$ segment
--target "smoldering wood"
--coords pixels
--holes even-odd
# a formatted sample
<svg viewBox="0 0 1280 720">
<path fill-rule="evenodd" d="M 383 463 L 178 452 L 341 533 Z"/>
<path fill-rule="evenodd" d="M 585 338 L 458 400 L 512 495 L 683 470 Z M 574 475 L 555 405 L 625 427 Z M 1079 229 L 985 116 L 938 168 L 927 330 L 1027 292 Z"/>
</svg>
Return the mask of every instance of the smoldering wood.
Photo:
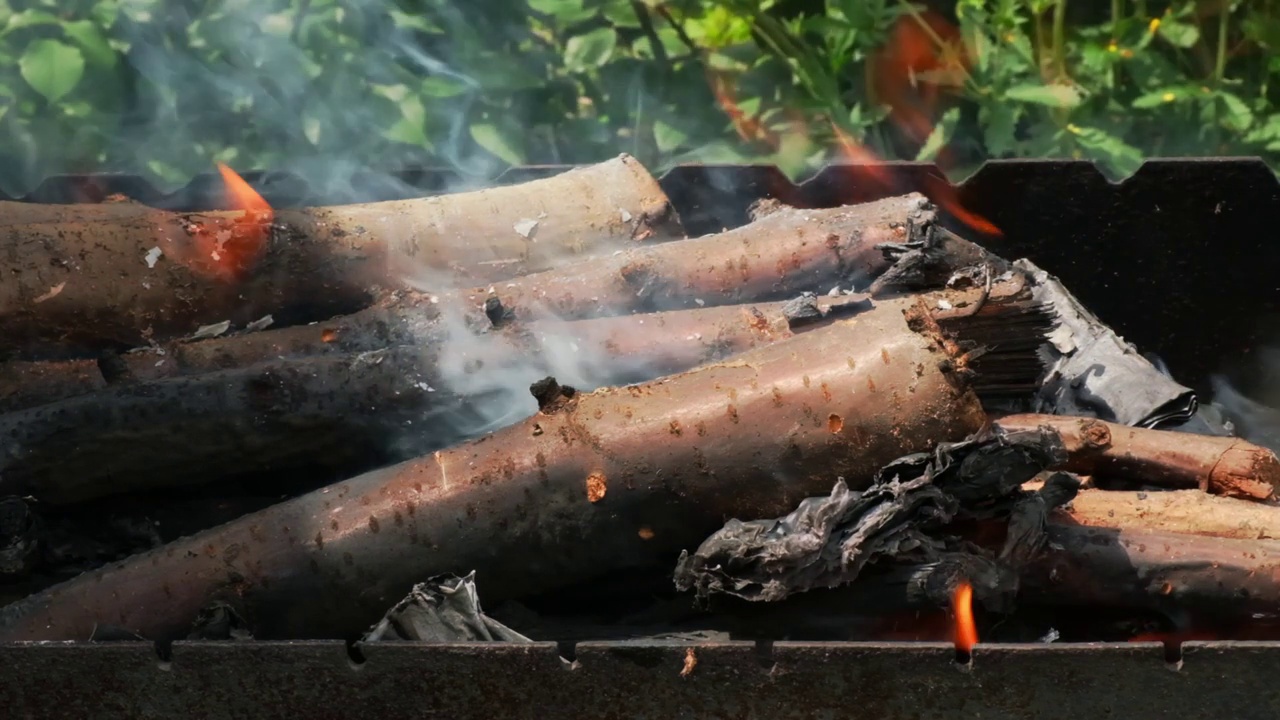
<svg viewBox="0 0 1280 720">
<path fill-rule="evenodd" d="M 888 460 L 971 434 L 986 421 L 978 399 L 955 373 L 939 338 L 907 328 L 901 303 L 888 303 L 850 319 L 651 383 L 578 394 L 555 410 L 458 446 L 342 482 L 63 583 L 0 610 L 0 640 L 81 638 L 105 618 L 154 640 L 183 634 L 198 610 L 212 600 L 225 600 L 247 619 L 256 638 L 355 637 L 423 577 L 474 571 L 488 603 L 590 579 L 602 571 L 665 566 L 676 551 L 698 542 L 729 517 L 780 515 L 801 498 L 825 490 L 834 474 L 860 487 Z"/>
<path fill-rule="evenodd" d="M 1198 490 L 1142 491 L 1118 491 L 1091 489 L 1079 493 L 1070 504 L 1057 511 L 1061 522 L 1094 527 L 1189 534 L 1246 540 L 1255 539 L 1280 539 L 1280 507 L 1273 504 L 1210 495 Z"/>
<path fill-rule="evenodd" d="M 1280 481 L 1280 461 L 1272 451 L 1240 439 L 1131 427 L 1089 418 L 1029 414 L 1006 416 L 996 420 L 997 426 L 1008 431 L 1022 431 L 1034 428 L 1049 428 L 1059 434 L 1068 450 L 1068 460 L 1060 469 L 1092 476 L 1112 476 L 1151 486 L 1171 488 L 1196 488 L 1213 494 L 1257 500 L 1271 500 Z"/>
<path fill-rule="evenodd" d="M 536 378 L 555 372 L 588 389 L 603 385 L 644 381 L 812 330 L 868 308 L 863 298 L 809 299 L 800 306 L 817 312 L 794 321 L 795 303 L 732 306 L 588 320 L 475 329 L 475 337 L 440 322 L 430 302 L 366 311 L 360 320 L 293 328 L 244 336 L 172 346 L 167 354 L 133 354 L 128 375 L 106 390 L 0 415 L 0 434 L 9 440 L 0 450 L 0 492 L 33 495 L 54 504 L 81 502 L 116 494 L 198 485 L 257 474 L 287 478 L 303 473 L 330 480 L 446 446 L 525 417 L 536 410 L 523 389 Z"/>
<path fill-rule="evenodd" d="M 785 299 L 806 291 L 827 292 L 831 287 L 862 288 L 891 267 L 895 257 L 881 246 L 886 243 L 932 244 L 939 240 L 935 208 L 920 194 L 914 193 L 867 203 L 820 210 L 780 208 L 742 227 L 694 239 L 635 249 L 456 293 L 455 300 L 474 306 L 495 295 L 515 320 L 534 320 L 551 315 L 562 319 Z"/>
<path fill-rule="evenodd" d="M 1055 520 L 1049 526 L 1050 546 L 1042 558 L 1022 573 L 1020 600 L 1060 608 L 1126 608 L 1155 610 L 1174 620 L 1176 625 L 1200 630 L 1235 625 L 1246 631 L 1269 625 L 1274 635 L 1280 601 L 1280 540 L 1243 540 L 1165 532 L 1064 525 Z"/>
<path fill-rule="evenodd" d="M 192 334 L 198 327 L 227 320 L 239 328 L 270 313 L 284 326 L 350 313 L 370 303 L 380 290 L 403 286 L 404 276 L 446 276 L 484 282 L 547 269 L 569 259 L 684 235 L 678 219 L 655 179 L 632 157 L 623 157 L 518 185 L 407 200 L 264 213 L 228 212 L 194 213 L 142 211 L 130 203 L 105 205 L 93 210 L 71 205 L 62 211 L 42 207 L 32 222 L 2 225 L 4 283 L 0 285 L 0 334 L 8 340 L 5 354 L 21 353 L 25 357 L 125 349 Z"/>
</svg>

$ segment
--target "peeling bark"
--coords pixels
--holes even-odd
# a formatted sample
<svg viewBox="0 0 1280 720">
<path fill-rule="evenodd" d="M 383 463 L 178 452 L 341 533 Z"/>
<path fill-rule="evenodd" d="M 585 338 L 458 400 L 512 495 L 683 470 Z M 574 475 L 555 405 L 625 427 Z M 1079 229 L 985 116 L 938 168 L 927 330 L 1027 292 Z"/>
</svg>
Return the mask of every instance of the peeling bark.
<svg viewBox="0 0 1280 720">
<path fill-rule="evenodd" d="M 968 436 L 987 421 L 977 398 L 953 369 L 954 361 L 931 332 L 910 330 L 903 316 L 904 302 L 887 302 L 871 312 L 648 384 L 578 393 L 557 408 L 473 441 L 339 483 L 66 582 L 0 610 L 0 640 L 84 638 L 102 621 L 157 639 L 179 636 L 209 600 L 224 600 L 249 622 L 255 638 L 357 637 L 423 577 L 476 570 L 485 599 L 494 602 L 591 578 L 604 570 L 667 566 L 678 551 L 699 542 L 729 518 L 782 515 L 803 498 L 827 490 L 837 475 L 854 487 L 864 486 L 881 466 L 896 458 Z"/>
</svg>

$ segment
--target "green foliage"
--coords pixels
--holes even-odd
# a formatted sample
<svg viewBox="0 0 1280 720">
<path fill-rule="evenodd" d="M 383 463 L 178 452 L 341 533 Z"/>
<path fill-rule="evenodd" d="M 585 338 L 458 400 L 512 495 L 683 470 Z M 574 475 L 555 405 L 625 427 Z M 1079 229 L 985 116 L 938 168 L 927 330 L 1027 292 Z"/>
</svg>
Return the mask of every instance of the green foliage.
<svg viewBox="0 0 1280 720">
<path fill-rule="evenodd" d="M 957 43 L 928 27 L 923 7 L 900 0 L 180 0 L 0 0 L 0 58 L 11 70 L 0 83 L 0 190 L 24 193 L 51 173 L 110 169 L 145 174 L 162 184 L 180 183 L 219 160 L 240 168 L 289 168 L 336 177 L 342 168 L 443 164 L 485 177 L 517 163 L 583 163 L 629 151 L 656 170 L 685 161 L 774 162 L 797 174 L 854 145 L 885 159 L 936 159 L 960 173 L 991 157 L 1066 157 L 1095 159 L 1113 176 L 1124 176 L 1153 155 L 1257 155 L 1280 162 L 1280 115 L 1274 83 L 1280 71 L 1280 1 L 1111 0 L 1110 6 L 1064 0 L 956 0 Z M 901 28 L 913 26 L 940 63 L 904 74 L 899 88 L 874 60 Z M 916 114 L 888 108 L 901 93 L 914 105 Z"/>
</svg>

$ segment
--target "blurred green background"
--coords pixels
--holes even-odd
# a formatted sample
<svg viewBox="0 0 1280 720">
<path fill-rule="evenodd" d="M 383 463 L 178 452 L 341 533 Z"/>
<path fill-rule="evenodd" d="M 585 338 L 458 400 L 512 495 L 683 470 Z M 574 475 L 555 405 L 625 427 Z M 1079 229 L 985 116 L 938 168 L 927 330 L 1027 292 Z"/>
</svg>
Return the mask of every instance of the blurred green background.
<svg viewBox="0 0 1280 720">
<path fill-rule="evenodd" d="M 335 181 L 354 169 L 444 165 L 481 178 L 512 164 L 593 162 L 628 151 L 657 171 L 680 161 L 776 162 L 795 177 L 841 153 L 895 159 L 937 159 L 954 179 L 963 177 L 987 158 L 1094 158 L 1111 177 L 1124 177 L 1149 156 L 1257 155 L 1276 167 L 1280 156 L 1280 57 L 1280 0 L 1102 0 L 965 0 L 927 3 L 887 0 L 137 0 L 20 2 L 0 3 L 0 138 L 0 189 L 19 194 L 58 172 L 115 171 L 143 173 L 162 187 L 174 187 L 221 160 L 240 170 L 285 169 Z"/>
</svg>

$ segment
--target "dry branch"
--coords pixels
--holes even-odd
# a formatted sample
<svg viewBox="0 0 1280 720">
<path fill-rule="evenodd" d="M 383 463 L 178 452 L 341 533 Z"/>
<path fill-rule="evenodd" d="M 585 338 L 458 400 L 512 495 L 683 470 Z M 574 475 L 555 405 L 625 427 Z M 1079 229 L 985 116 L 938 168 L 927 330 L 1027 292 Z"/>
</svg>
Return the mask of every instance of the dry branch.
<svg viewBox="0 0 1280 720">
<path fill-rule="evenodd" d="M 631 250 L 460 293 L 467 303 L 476 305 L 495 295 L 514 319 L 530 320 L 551 315 L 566 319 L 625 313 L 785 299 L 806 291 L 825 292 L 832 287 L 864 287 L 892 266 L 893 259 L 881 244 L 936 244 L 935 210 L 922 195 L 914 193 L 868 203 L 821 210 L 779 208 L 741 228 L 695 239 Z"/>
<path fill-rule="evenodd" d="M 0 491 L 38 497 L 48 503 L 80 502 L 107 495 L 192 485 L 258 473 L 278 483 L 299 472 L 331 479 L 448 445 L 492 426 L 485 418 L 501 411 L 511 423 L 537 409 L 522 389 L 545 374 L 570 372 L 574 385 L 584 380 L 591 386 L 647 380 L 807 331 L 866 307 L 857 297 L 824 301 L 825 315 L 794 311 L 818 308 L 817 301 L 726 307 L 503 328 L 453 341 L 450 329 L 429 313 L 430 303 L 417 308 L 407 303 L 366 311 L 361 319 L 173 346 L 165 354 L 133 353 L 117 383 L 108 389 L 0 415 L 0 435 L 10 440 L 0 448 Z M 55 383 L 49 390 L 66 390 L 66 383 Z M 67 363 L 29 363 L 72 368 Z"/>
<path fill-rule="evenodd" d="M 107 384 L 97 362 L 93 360 L 70 360 L 66 361 L 12 361 L 0 363 L 0 413 L 5 413 L 103 389 Z"/>
<path fill-rule="evenodd" d="M 1153 486 L 1172 488 L 1197 488 L 1215 494 L 1260 500 L 1271 498 L 1280 482 L 1280 461 L 1272 451 L 1239 439 L 1136 428 L 1094 419 L 1031 414 L 1006 416 L 997 421 L 998 426 L 1010 431 L 1049 427 L 1060 435 L 1070 457 L 1066 466 L 1059 468 L 1084 475 L 1102 475 L 1125 478 Z"/>
<path fill-rule="evenodd" d="M 12 353 L 65 352 L 128 348 L 190 334 L 203 325 L 229 320 L 239 328 L 270 313 L 282 324 L 306 322 L 356 310 L 368 304 L 378 288 L 399 286 L 403 274 L 438 272 L 484 281 L 547 269 L 569 257 L 624 247 L 633 240 L 678 238 L 683 232 L 666 197 L 654 179 L 633 158 L 625 157 L 518 185 L 418 199 L 276 212 L 271 223 L 244 212 L 180 213 L 141 210 L 129 203 L 104 205 L 92 210 L 67 205 L 63 215 L 49 208 L 28 211 L 37 221 L 1 226 L 4 283 L 0 283 L 0 331 Z"/>
<path fill-rule="evenodd" d="M 1145 531 L 1179 533 L 1238 539 L 1280 539 L 1280 507 L 1238 499 L 1208 495 L 1198 490 L 1143 492 L 1098 490 L 1081 491 L 1071 503 L 1058 511 L 1062 521 L 1093 527 L 1119 528 L 1131 531 Z"/>
<path fill-rule="evenodd" d="M 955 363 L 932 332 L 909 330 L 902 313 L 910 301 L 897 301 L 826 327 L 651 383 L 569 396 L 542 395 L 542 412 L 520 423 L 477 440 L 337 484 L 58 585 L 0 610 L 0 640 L 84 638 L 100 623 L 111 623 L 156 639 L 183 635 L 205 602 L 222 598 L 248 619 L 255 637 L 354 637 L 375 621 L 414 584 L 436 574 L 476 571 L 486 600 L 492 602 L 590 578 L 604 570 L 665 566 L 678 550 L 697 543 L 729 517 L 765 517 L 783 513 L 802 497 L 827 490 L 836 474 L 860 487 L 887 461 L 974 433 L 986 420 L 977 398 L 954 371 Z"/>
</svg>

